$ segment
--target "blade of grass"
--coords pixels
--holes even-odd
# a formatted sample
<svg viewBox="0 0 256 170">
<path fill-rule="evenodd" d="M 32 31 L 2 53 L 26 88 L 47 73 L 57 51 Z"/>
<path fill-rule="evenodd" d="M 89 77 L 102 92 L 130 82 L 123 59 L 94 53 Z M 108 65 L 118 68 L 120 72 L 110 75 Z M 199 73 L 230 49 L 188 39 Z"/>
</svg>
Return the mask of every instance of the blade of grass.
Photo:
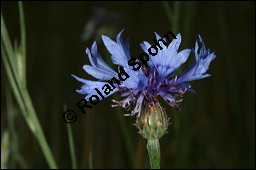
<svg viewBox="0 0 256 170">
<path fill-rule="evenodd" d="M 89 169 L 93 169 L 93 165 L 92 156 L 92 151 L 90 149 L 89 154 Z"/>
<path fill-rule="evenodd" d="M 9 38 L 7 29 L 6 29 L 4 20 L 3 19 L 2 12 L 1 15 L 1 39 L 3 39 L 7 50 L 7 54 L 10 56 L 14 56 L 14 53 L 11 42 Z"/>
<path fill-rule="evenodd" d="M 73 137 L 72 132 L 71 125 L 67 123 L 66 126 L 67 124 L 67 129 L 69 141 L 70 152 L 71 154 L 72 165 L 72 169 L 77 169 L 77 165 L 75 151 Z"/>
<path fill-rule="evenodd" d="M 40 125 L 33 108 L 31 104 L 31 100 L 30 99 L 27 95 L 26 90 L 23 91 L 21 95 L 19 88 L 20 89 L 15 81 L 15 79 L 12 73 L 12 71 L 10 65 L 8 64 L 7 57 L 5 51 L 5 50 L 2 46 L 2 42 L 1 44 L 2 52 L 2 56 L 4 63 L 5 68 L 7 73 L 7 76 L 11 85 L 12 89 L 14 92 L 16 99 L 21 110 L 25 119 L 29 126 L 29 127 L 37 139 L 45 157 L 48 163 L 51 168 L 55 168 L 57 167 L 55 163 L 51 152 L 45 138 Z M 23 99 L 27 102 L 23 102 L 22 97 L 22 96 L 26 98 Z"/>
<path fill-rule="evenodd" d="M 17 69 L 17 65 L 14 55 L 15 57 L 15 54 L 10 40 L 8 32 L 5 25 L 4 19 L 2 15 L 2 12 L 1 14 L 1 41 L 2 39 L 1 44 L 3 43 L 3 47 L 5 47 L 6 51 L 6 56 L 12 56 L 8 59 L 10 59 L 10 64 L 11 68 L 13 71 L 15 75 L 14 74 L 16 80 L 19 80 L 17 76 L 16 77 L 17 73 L 16 67 Z M 2 47 L 1 49 L 3 49 Z"/>
<path fill-rule="evenodd" d="M 9 82 L 11 86 L 17 101 L 19 106 L 20 106 L 21 110 L 23 110 L 24 117 L 26 117 L 27 113 L 25 113 L 25 108 L 24 103 L 22 99 L 18 89 L 16 85 L 15 79 L 12 72 L 11 68 L 7 60 L 7 56 L 5 55 L 7 55 L 4 46 L 3 48 L 3 44 L 1 40 L 1 49 L 3 50 L 1 50 L 3 62 L 4 62 L 4 66 L 6 71 L 7 77 L 9 80 Z"/>
<path fill-rule="evenodd" d="M 24 98 L 29 111 L 27 112 L 31 114 L 29 115 L 32 120 L 33 124 L 34 122 L 35 129 L 34 134 L 38 140 L 40 146 L 47 161 L 50 167 L 56 169 L 54 168 L 58 168 L 57 167 L 55 162 L 51 151 L 45 137 L 41 127 L 40 123 L 38 119 L 34 108 L 30 97 L 27 91 L 26 89 L 24 92 Z"/>
<path fill-rule="evenodd" d="M 71 127 L 71 124 L 66 123 L 67 130 L 69 142 L 70 153 L 72 164 L 72 169 L 77 169 L 77 161 L 75 151 L 74 143 L 73 139 L 73 135 Z M 64 111 L 68 109 L 67 108 L 65 104 L 64 107 Z"/>
<path fill-rule="evenodd" d="M 25 23 L 25 19 L 24 14 L 23 5 L 21 1 L 18 2 L 19 8 L 20 24 L 21 40 L 21 48 L 23 68 L 21 69 L 22 73 L 22 74 L 24 77 L 24 82 L 23 82 L 25 87 L 26 85 L 26 40 Z"/>
<path fill-rule="evenodd" d="M 21 168 L 28 168 L 27 164 L 23 158 L 20 154 L 18 147 L 18 136 L 15 130 L 15 119 L 12 100 L 12 95 L 10 91 L 10 89 L 7 84 L 6 87 L 6 101 L 7 107 L 8 125 L 10 133 L 11 141 L 10 139 L 11 145 L 10 143 L 11 149 L 11 153 L 12 157 L 11 161 L 10 166 L 9 168 L 13 168 L 15 167 L 15 163 L 18 162 L 20 164 Z"/>
<path fill-rule="evenodd" d="M 15 58 L 16 54 L 13 49 L 10 40 L 5 24 L 3 17 L 1 12 L 1 40 L 2 56 L 4 63 L 7 75 L 9 81 L 19 106 L 22 112 L 25 119 L 34 135 L 37 139 L 44 155 L 51 169 L 52 168 L 57 168 L 50 149 L 49 148 L 48 143 L 47 143 L 40 124 L 37 117 L 26 87 L 22 84 L 20 83 L 21 81 L 18 76 L 17 71 L 17 58 Z"/>
</svg>

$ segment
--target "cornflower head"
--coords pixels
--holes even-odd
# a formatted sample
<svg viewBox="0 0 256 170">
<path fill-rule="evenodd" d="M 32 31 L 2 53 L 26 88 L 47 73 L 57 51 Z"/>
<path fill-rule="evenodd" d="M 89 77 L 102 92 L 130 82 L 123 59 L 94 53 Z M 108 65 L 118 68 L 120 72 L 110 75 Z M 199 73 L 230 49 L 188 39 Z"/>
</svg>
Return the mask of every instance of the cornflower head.
<svg viewBox="0 0 256 170">
<path fill-rule="evenodd" d="M 110 95 L 116 92 L 119 92 L 121 96 L 126 98 L 121 101 L 111 100 L 115 103 L 112 107 L 120 106 L 128 110 L 131 109 L 131 113 L 123 115 L 133 115 L 137 114 L 137 122 L 136 124 L 141 134 L 148 139 L 160 138 L 166 131 L 168 124 L 168 120 L 165 111 L 161 106 L 158 100 L 160 95 L 169 105 L 175 109 L 179 109 L 179 104 L 182 100 L 183 95 L 187 90 L 190 91 L 195 92 L 188 82 L 204 78 L 210 76 L 209 74 L 205 74 L 211 62 L 216 56 L 208 49 L 207 50 L 201 37 L 197 40 L 193 49 L 185 49 L 178 52 L 178 49 L 181 43 L 181 35 L 177 34 L 175 39 L 174 39 L 168 44 L 166 38 L 161 38 L 156 32 L 155 34 L 159 49 L 157 54 L 152 55 L 147 51 L 151 46 L 147 41 L 140 44 L 145 53 L 149 55 L 147 66 L 143 65 L 139 70 L 135 71 L 133 69 L 128 63 L 131 58 L 128 39 L 124 42 L 122 39 L 122 30 L 117 36 L 115 42 L 108 37 L 103 35 L 102 39 L 107 49 L 110 53 L 112 62 L 119 67 L 119 72 L 115 71 L 105 62 L 98 52 L 96 43 L 95 41 L 90 49 L 86 48 L 86 54 L 88 55 L 91 65 L 84 65 L 83 68 L 87 73 L 98 79 L 98 81 L 85 80 L 74 75 L 71 75 L 84 84 L 77 92 L 81 94 L 86 94 L 85 99 L 89 99 L 92 95 L 97 95 L 96 88 L 106 97 L 101 97 L 101 100 Z M 186 62 L 191 53 L 195 55 L 195 60 L 193 64 L 180 74 L 173 73 L 185 62 Z M 118 76 L 120 70 L 126 73 L 126 79 L 121 83 L 113 83 L 111 89 L 110 86 L 106 86 L 106 81 Z"/>
</svg>

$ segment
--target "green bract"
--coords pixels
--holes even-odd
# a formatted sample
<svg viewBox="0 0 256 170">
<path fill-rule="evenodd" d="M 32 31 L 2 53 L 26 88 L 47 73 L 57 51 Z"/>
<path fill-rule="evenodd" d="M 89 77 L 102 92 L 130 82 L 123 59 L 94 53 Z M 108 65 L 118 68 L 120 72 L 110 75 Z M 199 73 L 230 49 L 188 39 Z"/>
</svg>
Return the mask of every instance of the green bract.
<svg viewBox="0 0 256 170">
<path fill-rule="evenodd" d="M 161 106 L 159 102 L 155 102 L 154 106 L 153 104 L 150 108 L 149 103 L 146 99 L 143 103 L 142 110 L 140 117 L 138 117 L 136 121 L 136 125 L 139 130 L 139 133 L 145 138 L 150 140 L 154 139 L 158 139 L 162 137 L 167 131 L 167 130 L 169 123 L 169 118 L 167 118 L 167 115 L 165 111 Z"/>
</svg>

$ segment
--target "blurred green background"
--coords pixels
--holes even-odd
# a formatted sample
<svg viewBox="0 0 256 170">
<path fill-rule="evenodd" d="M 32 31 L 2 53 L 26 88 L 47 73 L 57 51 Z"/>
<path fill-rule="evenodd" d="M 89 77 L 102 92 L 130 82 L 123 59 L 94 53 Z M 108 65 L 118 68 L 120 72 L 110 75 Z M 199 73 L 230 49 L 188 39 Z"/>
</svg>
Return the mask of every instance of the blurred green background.
<svg viewBox="0 0 256 170">
<path fill-rule="evenodd" d="M 132 125 L 137 117 L 125 117 L 121 115 L 128 112 L 124 109 L 111 107 L 111 99 L 121 99 L 116 94 L 102 101 L 84 115 L 77 109 L 75 103 L 83 97 L 74 90 L 79 89 L 82 84 L 73 78 L 71 74 L 88 79 L 95 80 L 83 71 L 82 66 L 90 63 L 84 49 L 91 46 L 94 40 L 97 40 L 99 52 L 111 66 L 110 57 L 100 38 L 101 33 L 114 38 L 121 29 L 125 29 L 122 37 L 130 39 L 131 55 L 136 57 L 143 52 L 139 45 L 144 40 L 153 43 L 154 30 L 162 36 L 170 30 L 176 34 L 180 32 L 182 36 L 181 50 L 185 48 L 193 48 L 198 34 L 201 35 L 207 47 L 214 51 L 217 57 L 212 62 L 208 71 L 212 76 L 202 80 L 191 82 L 192 88 L 196 90 L 198 94 L 187 92 L 181 105 L 181 111 L 176 111 L 164 103 L 164 106 L 173 123 L 169 126 L 168 133 L 160 139 L 161 149 L 161 168 L 255 168 L 255 2 L 173 2 L 138 2 L 134 1 L 116 2 L 23 2 L 25 15 L 27 44 L 27 86 L 38 117 L 58 167 L 63 168 L 71 168 L 71 160 L 66 125 L 63 119 L 63 104 L 66 103 L 67 107 L 76 111 L 78 115 L 77 121 L 71 125 L 73 133 L 78 168 L 149 168 L 149 163 L 145 140 L 137 132 L 136 127 Z M 6 163 L 7 168 L 47 168 L 48 165 L 36 140 L 25 121 L 13 96 L 13 102 L 15 135 L 11 132 L 9 123 L 6 98 L 10 95 L 7 91 L 9 87 L 7 76 L 1 59 L 1 135 L 3 140 L 3 133 L 7 132 L 9 137 L 7 148 L 10 152 Z M 1 2 L 1 10 L 12 42 L 20 39 L 19 17 L 18 2 Z M 182 71 L 193 62 L 193 55 L 181 69 Z M 20 159 L 14 156 L 20 154 Z M 16 150 L 11 146 L 16 145 Z"/>
</svg>

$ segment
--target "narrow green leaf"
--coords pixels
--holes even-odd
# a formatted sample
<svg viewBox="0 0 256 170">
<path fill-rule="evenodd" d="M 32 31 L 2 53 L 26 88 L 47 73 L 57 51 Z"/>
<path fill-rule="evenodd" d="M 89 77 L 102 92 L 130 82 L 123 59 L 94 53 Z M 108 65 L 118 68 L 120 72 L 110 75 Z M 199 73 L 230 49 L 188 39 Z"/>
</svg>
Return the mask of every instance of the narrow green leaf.
<svg viewBox="0 0 256 170">
<path fill-rule="evenodd" d="M 74 144 L 73 135 L 71 127 L 71 124 L 66 123 L 68 136 L 69 142 L 70 153 L 72 164 L 72 169 L 77 169 L 77 161 L 76 157 Z M 67 108 L 65 104 L 64 107 L 64 111 L 68 109 Z"/>
<path fill-rule="evenodd" d="M 23 6 L 22 1 L 20 1 L 18 2 L 19 8 L 20 24 L 21 40 L 21 45 L 22 67 L 23 65 L 22 70 L 22 77 L 24 77 L 23 82 L 25 87 L 26 83 L 26 37 L 25 24 L 25 20 Z"/>
<path fill-rule="evenodd" d="M 92 156 L 92 152 L 90 148 L 89 155 L 89 169 L 93 169 L 93 163 Z"/>
</svg>

